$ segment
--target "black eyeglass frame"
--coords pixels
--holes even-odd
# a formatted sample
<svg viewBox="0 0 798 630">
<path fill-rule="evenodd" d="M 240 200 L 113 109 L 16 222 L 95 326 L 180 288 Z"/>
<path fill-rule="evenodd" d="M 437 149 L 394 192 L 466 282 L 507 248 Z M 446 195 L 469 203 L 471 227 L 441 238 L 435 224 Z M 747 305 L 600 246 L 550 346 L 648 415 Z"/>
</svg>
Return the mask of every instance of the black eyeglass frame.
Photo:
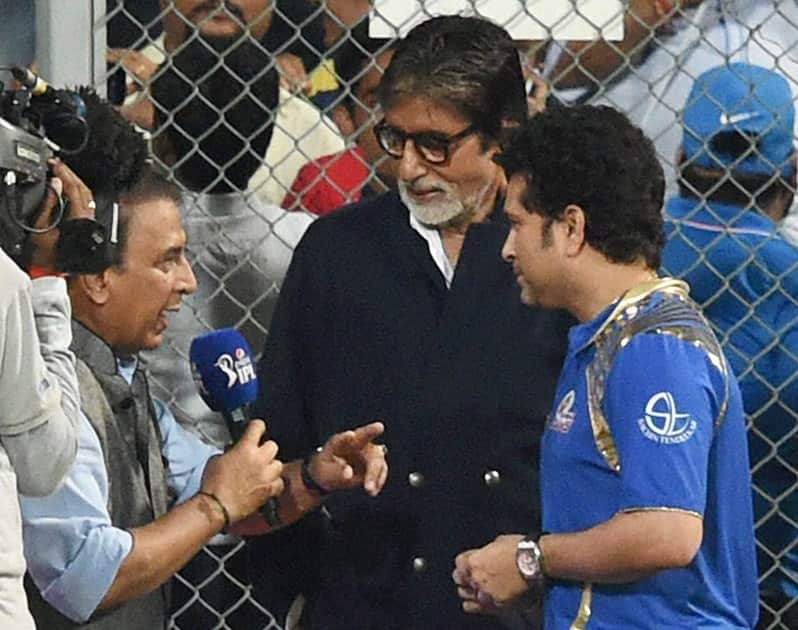
<svg viewBox="0 0 798 630">
<path fill-rule="evenodd" d="M 408 139 L 412 140 L 416 149 L 425 160 L 432 164 L 440 164 L 448 161 L 452 145 L 472 134 L 476 133 L 477 129 L 475 123 L 470 125 L 460 132 L 448 136 L 438 132 L 426 132 L 409 133 L 390 125 L 383 119 L 373 127 L 374 133 L 380 147 L 392 158 L 399 159 L 403 156 L 405 147 Z M 400 151 L 393 151 L 388 143 L 387 138 L 382 134 L 386 131 L 393 134 L 401 141 Z M 440 151 L 443 157 L 437 157 L 433 152 Z"/>
</svg>

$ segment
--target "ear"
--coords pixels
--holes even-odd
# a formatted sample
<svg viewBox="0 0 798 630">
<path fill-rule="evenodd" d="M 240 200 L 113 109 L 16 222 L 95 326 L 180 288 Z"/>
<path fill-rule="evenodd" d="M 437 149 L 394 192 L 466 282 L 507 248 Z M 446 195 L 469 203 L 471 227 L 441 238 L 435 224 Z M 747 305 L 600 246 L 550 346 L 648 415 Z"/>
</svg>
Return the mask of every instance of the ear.
<svg viewBox="0 0 798 630">
<path fill-rule="evenodd" d="M 353 118 L 348 108 L 344 104 L 339 104 L 332 110 L 332 117 L 344 138 L 350 138 L 357 130 Z"/>
<path fill-rule="evenodd" d="M 96 305 L 104 305 L 109 300 L 112 279 L 111 276 L 113 272 L 110 269 L 98 274 L 81 274 L 70 279 L 70 293 L 75 292 L 81 293 L 85 299 Z"/>
<path fill-rule="evenodd" d="M 579 205 L 571 204 L 564 209 L 562 221 L 558 222 L 562 225 L 565 232 L 565 253 L 570 256 L 574 256 L 578 255 L 586 244 L 586 218 L 583 210 Z"/>
</svg>

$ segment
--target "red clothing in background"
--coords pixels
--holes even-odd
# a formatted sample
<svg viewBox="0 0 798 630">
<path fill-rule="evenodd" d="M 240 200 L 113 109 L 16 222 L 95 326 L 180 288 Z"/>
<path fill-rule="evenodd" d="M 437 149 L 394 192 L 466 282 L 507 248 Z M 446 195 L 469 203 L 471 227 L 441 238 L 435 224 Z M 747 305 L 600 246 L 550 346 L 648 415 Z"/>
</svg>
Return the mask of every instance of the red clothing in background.
<svg viewBox="0 0 798 630">
<path fill-rule="evenodd" d="M 289 210 L 305 210 L 320 216 L 328 213 L 348 203 L 360 200 L 362 195 L 362 189 L 368 179 L 370 171 L 364 154 L 360 148 L 356 146 L 343 152 L 320 157 L 309 162 L 301 168 L 283 201 L 282 207 Z"/>
</svg>

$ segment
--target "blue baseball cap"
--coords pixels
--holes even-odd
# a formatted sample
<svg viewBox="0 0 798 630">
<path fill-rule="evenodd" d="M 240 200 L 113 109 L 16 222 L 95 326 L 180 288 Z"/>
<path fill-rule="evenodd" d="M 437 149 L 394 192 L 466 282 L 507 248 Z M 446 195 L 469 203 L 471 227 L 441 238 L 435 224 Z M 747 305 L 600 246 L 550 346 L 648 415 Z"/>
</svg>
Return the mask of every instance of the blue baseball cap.
<svg viewBox="0 0 798 630">
<path fill-rule="evenodd" d="M 778 172 L 785 176 L 792 174 L 791 156 L 794 150 L 794 126 L 795 110 L 791 90 L 785 78 L 775 72 L 762 67 L 744 63 L 735 63 L 717 67 L 700 75 L 693 85 L 683 112 L 683 153 L 689 163 L 709 169 L 722 170 L 748 174 L 771 175 Z M 752 150 L 742 155 L 723 154 L 712 142 L 716 135 L 725 132 L 735 132 L 751 137 Z"/>
</svg>

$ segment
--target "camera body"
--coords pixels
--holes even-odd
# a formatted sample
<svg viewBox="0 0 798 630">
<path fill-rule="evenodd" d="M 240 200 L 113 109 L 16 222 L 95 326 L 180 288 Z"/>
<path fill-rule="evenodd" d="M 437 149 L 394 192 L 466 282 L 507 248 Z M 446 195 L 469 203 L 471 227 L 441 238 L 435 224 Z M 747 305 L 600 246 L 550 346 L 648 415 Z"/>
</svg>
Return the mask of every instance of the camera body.
<svg viewBox="0 0 798 630">
<path fill-rule="evenodd" d="M 57 229 L 61 230 L 56 249 L 56 265 L 59 271 L 70 273 L 96 273 L 108 267 L 111 257 L 104 228 L 95 221 L 87 219 L 70 220 L 68 203 L 62 199 L 50 225 L 43 228 L 34 228 L 46 198 L 50 177 L 48 160 L 62 153 L 76 153 L 85 148 L 90 130 L 85 119 L 85 105 L 76 93 L 66 90 L 54 90 L 26 69 L 16 68 L 11 71 L 25 86 L 18 90 L 7 90 L 0 81 L 0 247 L 24 269 L 28 263 L 30 234 Z"/>
</svg>

